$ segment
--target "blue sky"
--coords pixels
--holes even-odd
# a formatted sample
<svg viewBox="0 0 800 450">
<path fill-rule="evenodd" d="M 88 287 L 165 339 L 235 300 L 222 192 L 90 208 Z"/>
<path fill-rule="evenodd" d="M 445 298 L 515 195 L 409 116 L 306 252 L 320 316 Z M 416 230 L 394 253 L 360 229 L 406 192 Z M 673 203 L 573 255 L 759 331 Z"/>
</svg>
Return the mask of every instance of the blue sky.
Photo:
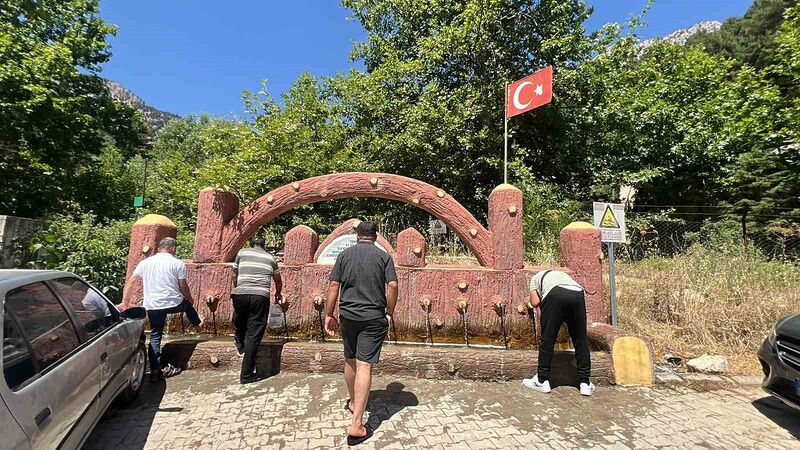
<svg viewBox="0 0 800 450">
<path fill-rule="evenodd" d="M 286 90 L 297 76 L 306 70 L 315 75 L 331 75 L 354 66 L 347 58 L 353 43 L 365 36 L 358 23 L 348 19 L 349 12 L 340 6 L 338 0 L 303 0 L 281 1 L 246 0 L 224 2 L 177 0 L 101 0 L 101 14 L 105 20 L 120 27 L 116 37 L 111 38 L 113 57 L 104 67 L 103 75 L 122 84 L 154 107 L 181 115 L 204 112 L 219 115 L 242 114 L 241 90 L 259 90 L 261 80 L 266 79 L 271 93 L 276 96 Z M 744 13 L 753 0 L 657 0 L 646 18 L 648 25 L 641 33 L 644 37 L 663 36 L 676 29 L 683 28 L 703 20 L 720 20 Z M 589 0 L 596 12 L 587 25 L 592 29 L 611 21 L 626 21 L 629 15 L 640 12 L 646 0 Z"/>
</svg>

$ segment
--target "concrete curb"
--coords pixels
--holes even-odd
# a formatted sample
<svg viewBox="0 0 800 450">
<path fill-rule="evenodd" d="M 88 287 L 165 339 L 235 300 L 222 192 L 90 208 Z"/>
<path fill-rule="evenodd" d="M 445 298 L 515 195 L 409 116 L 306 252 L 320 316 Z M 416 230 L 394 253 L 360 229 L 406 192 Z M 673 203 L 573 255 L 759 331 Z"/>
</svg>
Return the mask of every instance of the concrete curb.
<svg viewBox="0 0 800 450">
<path fill-rule="evenodd" d="M 661 372 L 655 374 L 656 384 L 685 384 L 701 382 L 734 384 L 748 386 L 761 385 L 763 377 L 755 375 L 737 375 L 731 376 L 716 374 L 688 373 L 679 373 Z"/>
</svg>

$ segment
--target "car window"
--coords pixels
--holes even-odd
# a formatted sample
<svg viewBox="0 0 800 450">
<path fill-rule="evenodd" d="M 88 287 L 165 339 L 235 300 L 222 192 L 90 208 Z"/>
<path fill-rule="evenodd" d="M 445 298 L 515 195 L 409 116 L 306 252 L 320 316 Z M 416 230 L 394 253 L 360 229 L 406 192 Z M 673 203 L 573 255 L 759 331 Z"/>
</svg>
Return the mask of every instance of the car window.
<svg viewBox="0 0 800 450">
<path fill-rule="evenodd" d="M 37 282 L 13 290 L 8 292 L 5 299 L 5 309 L 16 318 L 24 335 L 32 348 L 35 363 L 41 372 L 73 350 L 79 346 L 79 340 L 76 331 L 66 311 L 57 298 L 44 283 Z"/>
<path fill-rule="evenodd" d="M 71 277 L 55 279 L 54 284 L 61 295 L 65 299 L 69 302 L 75 311 L 79 323 L 77 325 L 84 328 L 89 339 L 111 326 L 115 320 L 112 311 L 117 312 L 108 303 L 104 297 L 86 283 L 79 279 Z"/>
<path fill-rule="evenodd" d="M 28 345 L 13 319 L 5 312 L 3 319 L 3 370 L 5 379 L 7 384 L 11 389 L 15 389 L 20 385 L 35 375 L 36 369 Z"/>
</svg>

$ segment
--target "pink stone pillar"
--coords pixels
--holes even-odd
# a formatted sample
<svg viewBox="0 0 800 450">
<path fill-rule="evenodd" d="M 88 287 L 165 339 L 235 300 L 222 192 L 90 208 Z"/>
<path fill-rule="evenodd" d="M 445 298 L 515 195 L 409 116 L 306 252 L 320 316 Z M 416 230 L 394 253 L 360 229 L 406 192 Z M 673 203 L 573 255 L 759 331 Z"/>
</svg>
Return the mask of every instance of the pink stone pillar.
<svg viewBox="0 0 800 450">
<path fill-rule="evenodd" d="M 319 239 L 317 233 L 309 227 L 302 225 L 298 225 L 291 229 L 285 236 L 284 253 L 284 264 L 291 265 L 300 265 L 312 263 L 319 244 Z"/>
<path fill-rule="evenodd" d="M 522 203 L 523 196 L 520 190 L 509 184 L 502 184 L 493 190 L 489 198 L 489 212 L 488 217 L 489 229 L 492 234 L 492 240 L 493 256 L 492 267 L 496 269 L 515 269 L 522 268 L 524 264 L 523 219 Z"/>
<path fill-rule="evenodd" d="M 239 202 L 237 197 L 232 193 L 220 189 L 206 188 L 199 192 L 194 257 L 194 262 L 222 262 L 221 245 L 224 227 L 238 212 Z"/>
<path fill-rule="evenodd" d="M 424 267 L 426 263 L 425 261 L 426 253 L 426 244 L 424 236 L 417 230 L 413 228 L 408 228 L 397 235 L 397 259 L 396 264 L 401 266 L 416 267 Z"/>
<path fill-rule="evenodd" d="M 126 274 L 126 287 L 128 284 L 132 273 L 140 261 L 156 253 L 158 249 L 158 244 L 160 240 L 166 237 L 176 238 L 177 234 L 177 229 L 174 223 L 168 218 L 164 216 L 155 214 L 149 214 L 136 221 L 132 228 Z M 142 304 L 142 291 L 141 280 L 131 284 L 129 287 L 131 294 L 130 298 L 134 299 L 133 303 L 125 304 L 124 307 Z"/>
<path fill-rule="evenodd" d="M 604 307 L 601 235 L 600 230 L 591 224 L 584 222 L 573 222 L 560 231 L 561 264 L 575 272 L 575 280 L 584 287 L 586 294 L 587 317 L 590 323 L 594 322 L 607 323 L 607 319 Z"/>
</svg>

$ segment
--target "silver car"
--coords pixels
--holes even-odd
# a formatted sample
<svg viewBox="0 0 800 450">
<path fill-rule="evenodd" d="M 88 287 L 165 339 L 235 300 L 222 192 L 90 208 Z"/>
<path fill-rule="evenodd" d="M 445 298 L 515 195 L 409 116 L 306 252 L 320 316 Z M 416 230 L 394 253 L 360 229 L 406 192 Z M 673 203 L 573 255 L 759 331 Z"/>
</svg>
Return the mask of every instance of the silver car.
<svg viewBox="0 0 800 450">
<path fill-rule="evenodd" d="M 121 313 L 108 299 L 78 276 L 67 272 L 24 270 L 0 270 L 0 315 L 2 322 L 2 349 L 3 375 L 0 385 L 0 447 L 4 449 L 75 449 L 81 446 L 112 401 L 130 401 L 137 397 L 143 385 L 146 355 L 143 330 L 146 313 L 143 308 L 131 308 Z"/>
</svg>

